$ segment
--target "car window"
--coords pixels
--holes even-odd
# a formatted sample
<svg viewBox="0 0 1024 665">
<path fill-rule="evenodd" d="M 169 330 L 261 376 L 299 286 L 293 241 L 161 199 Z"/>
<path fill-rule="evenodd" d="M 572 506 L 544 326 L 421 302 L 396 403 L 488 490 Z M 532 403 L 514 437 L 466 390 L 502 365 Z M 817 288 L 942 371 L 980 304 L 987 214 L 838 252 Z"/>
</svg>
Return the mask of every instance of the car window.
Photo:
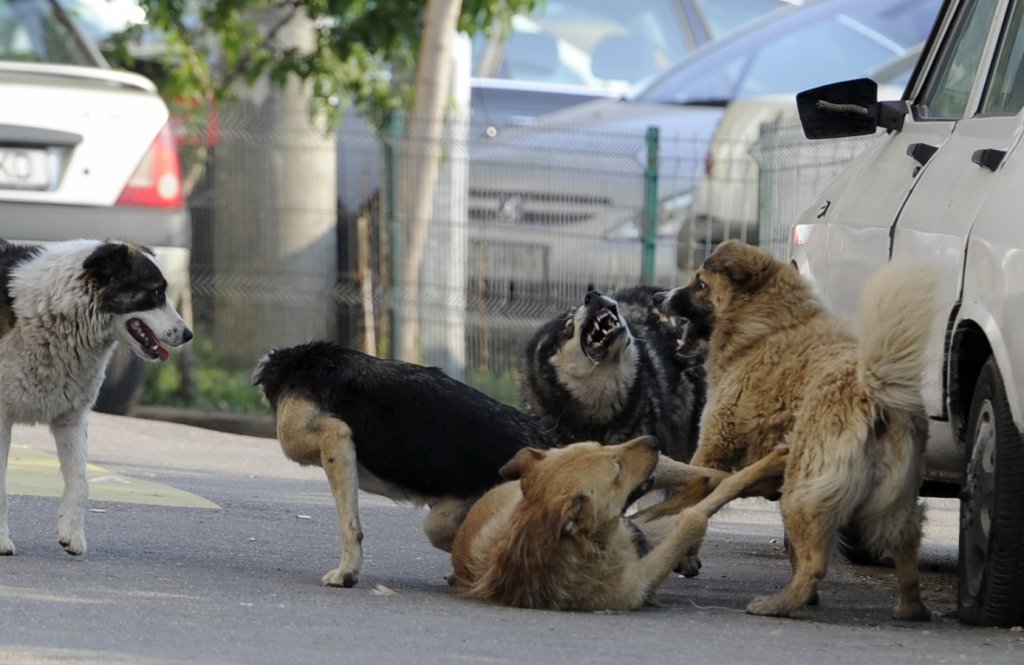
<svg viewBox="0 0 1024 665">
<path fill-rule="evenodd" d="M 1021 68 L 1024 61 L 1024 2 L 1016 2 L 1011 15 L 1005 26 L 1000 42 L 995 70 L 988 84 L 982 107 L 982 114 L 989 116 L 1015 116 L 1024 106 L 1024 73 Z"/>
<path fill-rule="evenodd" d="M 7 60 L 79 65 L 96 65 L 91 57 L 82 50 L 79 43 L 69 28 L 55 16 L 50 5 L 43 0 L 9 0 L 0 3 L 0 59 Z"/>
<path fill-rule="evenodd" d="M 696 0 L 695 4 L 704 17 L 711 35 L 716 37 L 727 33 L 783 5 L 779 0 L 733 0 L 726 2 L 722 0 Z"/>
<path fill-rule="evenodd" d="M 895 54 L 888 42 L 880 43 L 842 18 L 833 16 L 833 20 L 817 22 L 787 33 L 763 45 L 755 51 L 742 53 L 713 67 L 693 67 L 692 77 L 679 77 L 675 86 L 668 83 L 660 87 L 670 95 L 654 98 L 642 94 L 641 99 L 666 103 L 691 104 L 730 100 L 754 95 L 773 94 L 802 89 L 844 78 L 857 76 Z"/>
<path fill-rule="evenodd" d="M 676 104 L 727 103 L 733 99 L 755 95 L 784 93 L 808 88 L 840 79 L 861 76 L 893 57 L 905 53 L 924 40 L 935 18 L 939 0 L 891 0 L 886 2 L 845 3 L 841 10 L 831 13 L 819 13 L 806 20 L 799 20 L 804 9 L 791 14 L 786 29 L 765 24 L 764 28 L 742 34 L 737 39 L 710 45 L 692 56 L 671 72 L 653 81 L 634 96 L 638 101 Z"/>
<path fill-rule="evenodd" d="M 835 80 L 855 77 L 895 54 L 888 42 L 880 42 L 871 35 L 865 33 L 855 21 L 842 15 L 834 21 L 796 31 L 765 45 L 751 63 L 735 96 L 742 97 L 804 89 Z M 801 67 L 793 67 L 794 63 L 800 63 Z"/>
<path fill-rule="evenodd" d="M 963 4 L 950 39 L 944 46 L 936 67 L 931 74 L 915 110 L 917 117 L 921 119 L 959 119 L 965 116 L 970 95 L 981 60 L 981 56 L 998 0 L 978 0 Z"/>
<path fill-rule="evenodd" d="M 674 0 L 657 0 L 639 3 L 616 0 L 548 0 L 536 15 L 514 17 L 508 41 L 502 45 L 480 33 L 473 42 L 473 75 L 554 83 L 569 83 L 600 87 L 616 87 L 623 90 L 630 84 L 664 69 L 687 53 L 687 37 L 683 32 L 681 15 Z M 492 62 L 501 62 L 496 71 L 491 71 Z"/>
</svg>

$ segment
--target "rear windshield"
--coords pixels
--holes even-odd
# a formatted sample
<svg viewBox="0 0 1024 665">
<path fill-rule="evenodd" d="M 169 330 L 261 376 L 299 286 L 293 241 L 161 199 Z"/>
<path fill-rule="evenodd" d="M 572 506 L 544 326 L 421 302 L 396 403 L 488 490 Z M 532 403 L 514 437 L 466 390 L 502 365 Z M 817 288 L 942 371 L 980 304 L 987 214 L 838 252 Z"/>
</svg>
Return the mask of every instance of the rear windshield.
<svg viewBox="0 0 1024 665">
<path fill-rule="evenodd" d="M 81 36 L 67 23 L 67 15 L 60 13 L 48 0 L 0 0 L 0 60 L 95 66 L 96 62 L 80 42 Z"/>
</svg>

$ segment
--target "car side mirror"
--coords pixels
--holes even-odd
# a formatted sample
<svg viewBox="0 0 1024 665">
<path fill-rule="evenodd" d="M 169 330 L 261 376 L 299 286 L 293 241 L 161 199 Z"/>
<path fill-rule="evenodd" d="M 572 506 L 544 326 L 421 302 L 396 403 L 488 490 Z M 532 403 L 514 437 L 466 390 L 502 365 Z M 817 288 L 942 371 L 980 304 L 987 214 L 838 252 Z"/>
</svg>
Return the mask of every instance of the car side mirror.
<svg viewBox="0 0 1024 665">
<path fill-rule="evenodd" d="M 862 78 L 824 85 L 798 93 L 796 98 L 799 116 L 807 139 L 834 138 L 873 134 L 878 127 L 898 131 L 902 129 L 904 118 L 908 109 L 904 100 L 877 102 L 878 86 L 872 79 Z"/>
</svg>

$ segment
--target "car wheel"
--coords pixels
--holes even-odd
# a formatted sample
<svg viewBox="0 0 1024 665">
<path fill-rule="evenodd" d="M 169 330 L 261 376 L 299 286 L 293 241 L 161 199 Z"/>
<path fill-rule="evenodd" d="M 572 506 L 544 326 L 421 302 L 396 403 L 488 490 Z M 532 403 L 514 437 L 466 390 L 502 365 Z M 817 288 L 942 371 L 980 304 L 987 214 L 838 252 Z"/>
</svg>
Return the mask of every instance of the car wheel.
<svg viewBox="0 0 1024 665">
<path fill-rule="evenodd" d="M 958 580 L 959 584 L 958 614 L 961 620 L 970 624 L 1006 626 L 1020 625 L 1024 620 L 1024 476 L 1024 445 L 1012 419 L 1002 379 L 994 359 L 990 358 L 983 368 L 976 384 L 968 422 L 966 444 L 968 457 L 961 500 Z"/>
<path fill-rule="evenodd" d="M 145 372 L 144 362 L 128 349 L 122 345 L 118 345 L 108 366 L 105 378 L 94 406 L 94 411 L 118 415 L 125 415 L 135 403 L 140 395 L 144 384 Z"/>
</svg>

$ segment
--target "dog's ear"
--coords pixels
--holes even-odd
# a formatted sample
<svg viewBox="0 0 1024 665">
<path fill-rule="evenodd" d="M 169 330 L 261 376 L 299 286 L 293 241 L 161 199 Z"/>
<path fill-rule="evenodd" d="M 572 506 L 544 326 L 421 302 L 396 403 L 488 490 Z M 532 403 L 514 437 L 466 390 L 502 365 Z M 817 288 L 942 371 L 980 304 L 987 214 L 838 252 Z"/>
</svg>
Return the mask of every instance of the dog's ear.
<svg viewBox="0 0 1024 665">
<path fill-rule="evenodd" d="M 737 240 L 728 240 L 720 245 L 705 262 L 702 269 L 725 274 L 733 285 L 740 291 L 754 292 L 764 285 L 775 272 L 777 263 L 769 253 L 745 244 Z"/>
<path fill-rule="evenodd" d="M 544 458 L 546 454 L 543 450 L 535 448 L 524 448 L 517 453 L 514 457 L 499 469 L 499 475 L 506 480 L 515 480 L 520 479 L 529 468 Z"/>
<path fill-rule="evenodd" d="M 103 276 L 110 276 L 115 274 L 121 269 L 128 264 L 129 250 L 127 244 L 112 242 L 104 242 L 91 253 L 85 260 L 83 264 L 83 270 Z"/>
<path fill-rule="evenodd" d="M 595 508 L 592 499 L 585 494 L 581 493 L 572 497 L 565 507 L 560 524 L 560 531 L 568 535 L 589 533 L 593 528 L 595 520 Z"/>
<path fill-rule="evenodd" d="M 574 311 L 568 314 L 560 334 L 562 340 L 571 340 L 575 333 L 575 326 Z"/>
</svg>

